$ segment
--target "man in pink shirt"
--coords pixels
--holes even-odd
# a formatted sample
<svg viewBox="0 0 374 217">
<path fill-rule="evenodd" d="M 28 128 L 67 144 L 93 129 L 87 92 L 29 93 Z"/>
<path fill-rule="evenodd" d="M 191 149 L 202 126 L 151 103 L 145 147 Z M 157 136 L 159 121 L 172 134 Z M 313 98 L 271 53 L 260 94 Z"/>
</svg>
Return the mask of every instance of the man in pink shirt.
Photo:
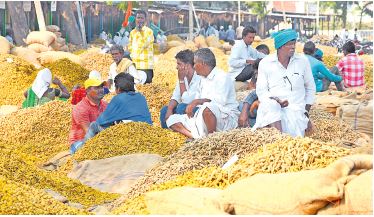
<svg viewBox="0 0 374 217">
<path fill-rule="evenodd" d="M 72 124 L 70 133 L 69 138 L 70 149 L 72 155 L 81 145 L 81 141 L 84 137 L 89 127 L 90 123 L 95 121 L 101 113 L 105 110 L 107 106 L 106 102 L 101 99 L 104 97 L 104 91 L 103 87 L 105 82 L 95 79 L 87 79 L 84 84 L 86 91 L 86 95 L 78 104 L 74 106 L 72 113 Z"/>
<path fill-rule="evenodd" d="M 349 41 L 343 45 L 343 52 L 345 56 L 340 60 L 339 61 L 336 66 L 341 73 L 339 74 L 341 74 L 343 78 L 344 86 L 349 88 L 350 87 L 364 86 L 364 65 L 363 61 L 359 58 L 355 52 L 355 46 L 353 42 Z"/>
</svg>

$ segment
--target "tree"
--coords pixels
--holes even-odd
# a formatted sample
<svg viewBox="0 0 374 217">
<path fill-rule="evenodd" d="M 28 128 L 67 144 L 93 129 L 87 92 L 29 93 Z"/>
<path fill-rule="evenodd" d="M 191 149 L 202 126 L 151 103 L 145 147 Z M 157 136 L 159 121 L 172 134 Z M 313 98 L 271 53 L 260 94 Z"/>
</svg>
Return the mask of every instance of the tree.
<svg viewBox="0 0 374 217">
<path fill-rule="evenodd" d="M 257 1 L 253 2 L 245 2 L 246 6 L 248 6 L 252 12 L 256 14 L 259 19 L 259 27 L 258 31 L 261 36 L 263 37 L 265 34 L 265 19 L 266 15 L 270 13 L 271 11 L 267 9 L 268 1 Z"/>
<path fill-rule="evenodd" d="M 321 1 L 320 4 L 321 9 L 323 10 L 332 9 L 336 15 L 341 13 L 342 20 L 343 24 L 343 28 L 346 28 L 347 15 L 348 1 L 332 1 L 324 2 L 326 1 Z"/>
<path fill-rule="evenodd" d="M 77 20 L 74 14 L 75 8 L 74 2 L 66 1 L 58 1 L 58 10 L 61 15 L 63 24 L 62 32 L 63 31 L 67 34 L 69 38 L 69 42 L 76 45 L 82 45 L 83 41 L 81 33 L 78 25 Z"/>
<path fill-rule="evenodd" d="M 13 37 L 15 44 L 20 45 L 25 45 L 25 42 L 22 40 L 26 38 L 28 33 L 29 33 L 29 29 L 27 23 L 27 19 L 25 13 L 23 9 L 23 5 L 21 1 L 10 1 L 6 2 L 7 5 L 7 9 L 11 18 L 11 24 L 13 32 Z"/>
<path fill-rule="evenodd" d="M 360 1 L 361 2 L 356 1 L 355 3 L 358 7 L 360 11 L 360 16 L 359 29 L 361 29 L 362 21 L 363 14 L 367 14 L 372 17 L 373 17 L 373 11 L 368 8 L 369 6 L 373 4 L 373 2 L 371 1 L 362 2 Z"/>
</svg>

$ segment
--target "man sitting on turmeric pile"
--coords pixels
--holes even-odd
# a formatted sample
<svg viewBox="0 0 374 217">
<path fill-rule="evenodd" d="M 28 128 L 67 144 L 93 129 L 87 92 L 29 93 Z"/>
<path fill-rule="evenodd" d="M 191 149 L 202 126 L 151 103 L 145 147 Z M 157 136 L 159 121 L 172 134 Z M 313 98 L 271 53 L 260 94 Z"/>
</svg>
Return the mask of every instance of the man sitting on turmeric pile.
<svg viewBox="0 0 374 217">
<path fill-rule="evenodd" d="M 104 91 L 103 87 L 105 83 L 97 79 L 87 79 L 84 84 L 86 91 L 86 95 L 78 104 L 73 107 L 72 116 L 72 123 L 71 130 L 69 136 L 70 149 L 72 154 L 82 145 L 81 141 L 84 137 L 88 130 L 90 123 L 96 121 L 100 114 L 105 110 L 107 106 L 106 102 L 102 100 L 104 96 Z"/>
<path fill-rule="evenodd" d="M 114 81 L 117 95 L 112 98 L 105 111 L 99 115 L 99 116 L 96 120 L 91 122 L 88 128 L 84 137 L 81 141 L 77 142 L 79 144 L 78 148 L 82 147 L 86 141 L 105 129 L 116 124 L 122 123 L 135 122 L 145 122 L 152 125 L 151 115 L 147 104 L 146 99 L 141 93 L 135 91 L 134 82 L 134 78 L 130 74 L 126 73 L 120 73 L 115 77 Z M 76 150 L 72 151 L 73 154 Z"/>
</svg>

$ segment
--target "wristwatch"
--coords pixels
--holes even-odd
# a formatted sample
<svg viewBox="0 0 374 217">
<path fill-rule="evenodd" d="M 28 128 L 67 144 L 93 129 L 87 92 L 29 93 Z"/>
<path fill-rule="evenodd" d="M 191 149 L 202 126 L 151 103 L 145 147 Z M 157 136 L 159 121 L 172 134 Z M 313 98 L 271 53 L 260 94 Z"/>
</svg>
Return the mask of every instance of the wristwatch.
<svg viewBox="0 0 374 217">
<path fill-rule="evenodd" d="M 180 85 L 181 84 L 184 84 L 185 83 L 184 80 L 179 80 Z"/>
<path fill-rule="evenodd" d="M 306 112 L 304 113 L 307 118 L 309 118 L 309 114 L 310 113 Z"/>
</svg>

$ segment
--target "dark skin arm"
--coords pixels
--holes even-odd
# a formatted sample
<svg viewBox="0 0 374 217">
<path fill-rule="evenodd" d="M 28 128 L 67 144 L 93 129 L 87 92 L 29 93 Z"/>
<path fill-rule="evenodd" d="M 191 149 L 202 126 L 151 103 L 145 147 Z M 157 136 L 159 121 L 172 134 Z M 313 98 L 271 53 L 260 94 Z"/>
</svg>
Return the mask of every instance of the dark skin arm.
<svg viewBox="0 0 374 217">
<path fill-rule="evenodd" d="M 173 113 L 174 108 L 178 105 L 178 102 L 177 101 L 172 99 L 172 101 L 171 99 L 168 105 L 167 111 L 165 117 L 165 122 Z"/>
<path fill-rule="evenodd" d="M 70 96 L 70 94 L 68 90 L 67 89 L 57 77 L 55 77 L 52 82 L 54 84 L 58 85 L 62 92 L 60 96 L 60 98 L 64 98 L 68 99 Z"/>
<path fill-rule="evenodd" d="M 250 106 L 249 103 L 245 102 L 244 101 L 242 112 L 241 112 L 239 117 L 238 122 L 239 127 L 247 127 L 249 126 L 248 119 L 248 114 Z"/>
<path fill-rule="evenodd" d="M 206 102 L 210 102 L 212 100 L 208 99 L 196 99 L 192 101 L 186 108 L 186 114 L 189 115 L 187 116 L 191 118 L 193 115 L 193 110 L 196 106 L 201 105 Z"/>
</svg>

